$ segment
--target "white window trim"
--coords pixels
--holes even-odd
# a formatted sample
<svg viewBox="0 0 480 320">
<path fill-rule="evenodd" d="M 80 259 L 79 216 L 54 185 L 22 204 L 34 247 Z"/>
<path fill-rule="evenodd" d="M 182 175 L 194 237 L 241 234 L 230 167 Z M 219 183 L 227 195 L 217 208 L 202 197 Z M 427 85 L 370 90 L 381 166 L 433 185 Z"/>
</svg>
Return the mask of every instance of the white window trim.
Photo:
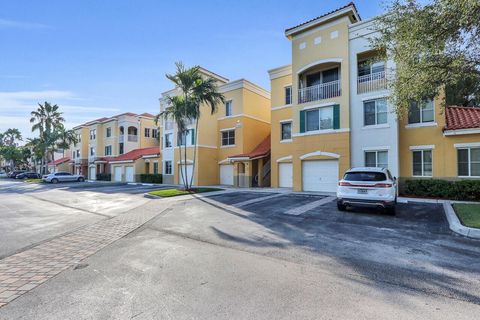
<svg viewBox="0 0 480 320">
<path fill-rule="evenodd" d="M 289 139 L 280 139 L 280 143 L 290 143 L 292 142 L 293 132 L 292 133 L 293 125 L 293 120 L 291 119 L 284 119 L 279 121 L 280 125 L 280 133 L 281 137 L 279 138 L 282 138 L 282 124 L 286 123 L 290 123 L 291 125 L 291 138 Z"/>
<path fill-rule="evenodd" d="M 293 158 L 292 155 L 290 155 L 288 156 L 282 157 L 277 159 L 276 161 L 277 163 L 284 162 L 291 162 Z"/>
<path fill-rule="evenodd" d="M 287 106 L 291 106 L 293 103 L 293 86 L 291 82 L 290 84 L 284 85 L 284 92 L 285 98 L 284 96 L 284 101 L 286 101 L 286 88 L 290 87 L 290 103 L 288 104 L 284 104 Z"/>
<path fill-rule="evenodd" d="M 434 127 L 438 125 L 435 121 L 434 122 L 430 122 L 420 123 L 409 124 L 405 125 L 405 128 L 409 129 L 413 128 L 430 127 Z"/>
<path fill-rule="evenodd" d="M 454 144 L 454 147 L 458 149 L 461 148 L 473 148 L 480 147 L 480 142 L 474 142 L 472 143 L 462 143 Z"/>
<path fill-rule="evenodd" d="M 291 139 L 283 139 L 285 140 L 280 140 L 280 143 L 283 144 L 291 143 L 294 141 Z"/>
<path fill-rule="evenodd" d="M 271 109 L 272 111 L 279 110 L 287 108 L 291 108 L 293 104 L 288 104 L 290 105 L 284 105 L 273 107 Z"/>
<path fill-rule="evenodd" d="M 386 123 L 384 123 L 378 124 L 378 113 L 377 102 L 378 100 L 382 100 L 382 98 L 371 98 L 373 99 L 363 100 L 363 128 L 371 128 L 373 127 L 380 128 L 385 125 L 389 127 L 391 126 L 388 123 L 389 112 L 388 111 L 388 103 L 386 100 L 386 109 L 387 119 Z M 369 102 L 372 101 L 375 103 L 375 124 L 369 125 L 365 125 L 365 102 Z"/>
<path fill-rule="evenodd" d="M 410 149 L 412 152 L 411 151 L 412 167 L 412 177 L 425 178 L 433 178 L 433 170 L 434 166 L 433 157 L 433 152 L 432 150 L 435 148 L 426 148 L 422 149 Z M 430 151 L 432 152 L 432 174 L 430 175 L 425 175 L 424 172 L 424 152 L 422 151 Z M 419 152 L 420 151 L 421 153 L 421 167 L 422 175 L 414 175 L 413 172 L 414 168 L 413 157 L 413 152 Z"/>
<path fill-rule="evenodd" d="M 371 95 L 362 97 L 362 102 L 372 100 L 382 99 L 386 99 L 388 98 L 388 94 L 377 94 L 375 95 Z M 388 103 L 387 104 L 388 106 Z"/>
<path fill-rule="evenodd" d="M 449 130 L 445 130 L 443 134 L 444 134 L 444 136 L 464 135 L 467 134 L 478 134 L 480 133 L 480 129 L 476 128 L 472 128 L 470 129 L 465 129 Z"/>
<path fill-rule="evenodd" d="M 164 168 L 163 172 L 165 172 L 162 174 L 168 175 L 172 175 L 174 174 L 173 167 L 173 161 L 171 160 L 165 160 L 164 163 Z M 170 173 L 166 173 L 167 169 L 167 162 L 170 162 L 171 166 L 170 164 L 170 171 L 171 171 Z"/>
<path fill-rule="evenodd" d="M 164 141 L 163 146 L 164 144 L 164 149 L 173 149 L 174 147 L 173 140 L 173 136 L 174 136 L 173 132 L 169 132 L 164 134 Z M 171 135 L 172 139 L 171 137 L 170 142 L 171 146 L 170 147 L 166 147 L 166 141 L 167 141 L 166 137 L 167 135 Z"/>
<path fill-rule="evenodd" d="M 435 145 L 419 145 L 417 146 L 411 146 L 410 145 L 409 150 L 413 151 L 426 150 L 431 150 L 435 149 Z"/>
<path fill-rule="evenodd" d="M 387 152 L 387 166 L 384 168 L 389 169 L 389 147 L 380 147 L 380 149 L 373 149 L 367 148 L 363 150 L 364 154 L 364 166 L 367 167 L 366 161 L 365 157 L 366 153 L 371 153 L 375 152 L 375 167 L 379 168 L 378 163 L 379 165 L 378 157 L 378 153 L 381 152 Z M 388 148 L 388 149 L 384 149 L 387 148 Z"/>
<path fill-rule="evenodd" d="M 229 99 L 225 101 L 225 115 L 226 119 L 228 117 L 232 117 L 233 115 L 233 99 Z M 230 103 L 230 115 L 227 115 L 227 104 Z"/>
<path fill-rule="evenodd" d="M 471 146 L 469 147 L 463 147 L 457 148 L 457 174 L 458 172 L 458 150 L 468 150 L 468 171 L 469 175 L 467 176 L 462 176 L 458 175 L 458 177 L 463 178 L 472 178 L 476 179 L 480 178 L 480 176 L 475 176 L 471 175 L 471 153 L 471 149 L 474 148 L 478 148 L 478 146 L 471 147 Z M 467 145 L 469 144 L 467 143 L 466 143 Z M 476 144 L 475 142 L 474 144 Z M 479 144 L 480 146 L 480 143 Z"/>
<path fill-rule="evenodd" d="M 383 124 L 362 126 L 362 128 L 360 129 L 364 130 L 375 129 L 390 128 L 390 124 L 389 123 L 385 123 Z"/>
<path fill-rule="evenodd" d="M 235 142 L 233 145 L 229 144 L 227 145 L 223 145 L 223 132 L 232 131 L 234 132 L 234 141 L 236 137 L 235 127 L 230 129 L 224 129 L 220 130 L 220 147 L 222 148 L 231 147 L 235 147 Z"/>
<path fill-rule="evenodd" d="M 365 151 L 386 151 L 390 150 L 390 146 L 375 146 L 373 147 L 363 147 L 362 150 Z"/>
<path fill-rule="evenodd" d="M 235 143 L 234 145 L 221 145 L 220 148 L 232 148 L 236 147 Z"/>
<path fill-rule="evenodd" d="M 332 106 L 339 104 L 338 102 L 331 101 L 329 102 L 318 104 L 312 105 L 310 106 L 306 106 L 301 109 L 303 111 L 307 111 L 311 109 L 313 109 Z"/>
<path fill-rule="evenodd" d="M 231 128 L 226 128 L 218 130 L 221 131 L 219 132 L 228 131 L 235 130 L 237 128 L 233 127 Z"/>
<path fill-rule="evenodd" d="M 308 153 L 303 155 L 299 157 L 300 160 L 304 160 L 311 157 L 320 156 L 325 156 L 334 158 L 339 159 L 340 157 L 340 155 L 335 153 L 318 151 L 313 151 L 315 152 Z"/>
<path fill-rule="evenodd" d="M 297 137 L 314 135 L 331 134 L 337 133 L 350 132 L 350 128 L 343 128 L 339 129 L 328 129 L 322 130 L 310 131 L 303 133 L 294 133 L 293 132 L 292 137 Z"/>
</svg>

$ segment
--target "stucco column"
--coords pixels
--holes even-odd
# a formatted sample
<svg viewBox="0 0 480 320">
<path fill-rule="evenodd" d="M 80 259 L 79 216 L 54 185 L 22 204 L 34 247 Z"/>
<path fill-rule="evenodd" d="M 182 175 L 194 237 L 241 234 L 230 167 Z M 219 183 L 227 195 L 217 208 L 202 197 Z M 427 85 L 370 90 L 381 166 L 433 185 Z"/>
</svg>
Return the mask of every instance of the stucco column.
<svg viewBox="0 0 480 320">
<path fill-rule="evenodd" d="M 258 187 L 262 187 L 263 185 L 263 176 L 262 174 L 263 170 L 264 160 L 265 159 L 262 158 L 258 159 L 257 167 L 258 183 Z"/>
</svg>

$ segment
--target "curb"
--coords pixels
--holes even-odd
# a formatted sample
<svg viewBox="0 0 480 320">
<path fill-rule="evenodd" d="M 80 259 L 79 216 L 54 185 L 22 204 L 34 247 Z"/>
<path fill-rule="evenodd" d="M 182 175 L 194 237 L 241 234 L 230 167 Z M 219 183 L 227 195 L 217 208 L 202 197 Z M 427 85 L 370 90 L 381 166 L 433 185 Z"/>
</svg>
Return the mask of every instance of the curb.
<svg viewBox="0 0 480 320">
<path fill-rule="evenodd" d="M 471 238 L 476 239 L 480 239 L 480 229 L 472 228 L 462 225 L 455 212 L 449 200 L 443 202 L 443 207 L 446 217 L 448 221 L 450 230 L 458 234 Z"/>
</svg>

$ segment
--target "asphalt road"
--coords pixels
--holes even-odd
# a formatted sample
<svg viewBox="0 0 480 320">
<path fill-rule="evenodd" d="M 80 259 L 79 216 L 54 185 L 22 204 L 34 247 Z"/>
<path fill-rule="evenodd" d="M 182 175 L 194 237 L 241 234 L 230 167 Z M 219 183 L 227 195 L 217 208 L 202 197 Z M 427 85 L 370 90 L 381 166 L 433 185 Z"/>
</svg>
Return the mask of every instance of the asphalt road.
<svg viewBox="0 0 480 320">
<path fill-rule="evenodd" d="M 271 193 L 238 192 L 204 198 L 181 200 L 147 200 L 140 195 L 145 189 L 132 187 L 62 188 L 21 191 L 0 186 L 0 204 L 10 203 L 0 214 L 2 221 L 13 220 L 10 230 L 24 223 L 28 233 L 44 239 L 86 223 L 90 223 L 131 210 L 159 208 L 159 215 L 144 226 L 85 260 L 76 268 L 71 268 L 0 309 L 0 319 L 358 319 L 475 319 L 480 312 L 480 242 L 450 234 L 440 206 L 415 204 L 401 205 L 397 217 L 385 216 L 373 211 L 338 212 L 333 201 L 296 216 L 288 215 L 288 211 L 321 199 L 317 196 L 293 195 L 270 198 Z M 48 232 L 41 233 L 33 227 L 49 215 L 59 221 L 58 228 L 51 227 Z M 39 201 L 35 210 L 22 207 L 22 200 Z M 10 231 L 9 243 L 22 236 Z M 0 234 L 9 233 L 1 223 Z M 15 221 L 22 214 L 25 221 Z M 128 199 L 118 205 L 118 199 Z M 247 204 L 254 199 L 259 202 Z"/>
</svg>

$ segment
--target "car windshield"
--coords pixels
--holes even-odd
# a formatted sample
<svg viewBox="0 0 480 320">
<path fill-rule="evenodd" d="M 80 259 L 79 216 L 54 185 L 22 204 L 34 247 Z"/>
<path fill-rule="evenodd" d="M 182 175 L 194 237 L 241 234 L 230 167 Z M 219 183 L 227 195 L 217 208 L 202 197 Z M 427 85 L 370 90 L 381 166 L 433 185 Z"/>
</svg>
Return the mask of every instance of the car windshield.
<svg viewBox="0 0 480 320">
<path fill-rule="evenodd" d="M 344 180 L 349 181 L 382 181 L 386 180 L 386 176 L 384 173 L 380 172 L 347 172 L 344 177 Z"/>
</svg>

